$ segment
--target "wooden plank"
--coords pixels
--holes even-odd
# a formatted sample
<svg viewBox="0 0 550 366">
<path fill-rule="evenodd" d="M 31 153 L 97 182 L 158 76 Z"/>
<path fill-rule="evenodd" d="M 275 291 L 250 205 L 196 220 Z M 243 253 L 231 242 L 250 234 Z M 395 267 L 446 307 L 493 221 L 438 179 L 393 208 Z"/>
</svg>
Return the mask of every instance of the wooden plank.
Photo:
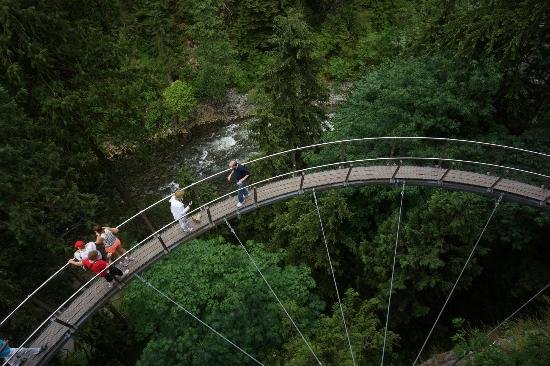
<svg viewBox="0 0 550 366">
<path fill-rule="evenodd" d="M 470 172 L 455 170 L 450 170 L 442 181 L 448 182 L 464 184 L 486 188 L 490 188 L 499 178 L 495 176 L 486 175 L 478 173 Z"/>
<path fill-rule="evenodd" d="M 404 166 L 402 165 L 395 176 L 396 179 L 404 179 L 413 180 L 411 179 L 420 180 L 431 180 L 436 181 L 444 172 L 444 170 L 440 168 L 430 167 Z"/>
<path fill-rule="evenodd" d="M 212 219 L 215 221 L 221 219 L 237 210 L 236 205 L 237 201 L 236 197 L 231 197 L 216 203 L 211 207 Z M 247 204 L 251 204 L 252 200 L 248 200 Z"/>
<path fill-rule="evenodd" d="M 494 187 L 493 189 L 501 191 L 531 198 L 542 201 L 550 194 L 550 190 L 545 189 L 538 187 L 515 181 L 507 179 L 501 179 Z"/>
<path fill-rule="evenodd" d="M 396 170 L 398 166 L 371 166 L 367 167 L 355 167 L 347 180 L 351 182 L 356 181 L 366 181 L 387 180 L 391 179 L 392 175 Z"/>
<path fill-rule="evenodd" d="M 258 202 L 261 202 L 271 198 L 286 194 L 295 191 L 299 191 L 300 187 L 301 176 L 293 177 L 264 185 L 258 188 Z"/>
<path fill-rule="evenodd" d="M 348 170 L 346 169 L 335 169 L 337 170 L 332 170 L 306 174 L 304 179 L 303 189 L 318 187 L 333 184 L 341 183 L 345 181 Z"/>
</svg>

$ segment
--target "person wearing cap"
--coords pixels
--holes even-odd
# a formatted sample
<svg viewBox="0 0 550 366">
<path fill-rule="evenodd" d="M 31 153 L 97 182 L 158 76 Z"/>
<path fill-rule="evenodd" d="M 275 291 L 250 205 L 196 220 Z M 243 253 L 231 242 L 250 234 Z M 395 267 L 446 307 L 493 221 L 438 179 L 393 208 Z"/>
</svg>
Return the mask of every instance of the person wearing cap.
<svg viewBox="0 0 550 366">
<path fill-rule="evenodd" d="M 194 230 L 189 226 L 186 214 L 190 209 L 192 203 L 191 201 L 187 207 L 182 201 L 184 194 L 184 190 L 177 190 L 172 196 L 169 201 L 170 203 L 171 212 L 175 220 L 179 221 L 180 226 L 184 232 L 190 232 Z"/>
<path fill-rule="evenodd" d="M 30 357 L 39 353 L 47 349 L 47 344 L 39 348 L 25 348 L 21 347 L 15 348 L 11 348 L 6 340 L 0 338 L 0 359 L 4 358 L 4 362 L 7 362 L 8 359 L 10 359 L 9 364 L 13 366 L 18 366 L 23 362 Z"/>
<path fill-rule="evenodd" d="M 129 271 L 127 268 L 123 273 L 120 269 L 113 265 L 108 268 L 109 264 L 105 260 L 99 259 L 99 253 L 96 249 L 88 253 L 88 258 L 81 261 L 77 261 L 73 259 L 69 259 L 69 263 L 80 267 L 84 266 L 100 276 L 100 277 L 104 277 L 109 284 L 109 287 L 111 287 L 111 282 L 117 275 L 122 277 L 129 273 Z"/>
<path fill-rule="evenodd" d="M 85 243 L 81 240 L 77 240 L 74 244 L 74 247 L 77 249 L 74 254 L 74 258 L 79 261 L 81 261 L 87 258 L 88 258 L 88 253 L 93 250 L 97 250 L 97 248 L 95 242 L 91 242 Z M 99 255 L 99 259 L 102 259 L 102 256 L 100 252 Z"/>
</svg>

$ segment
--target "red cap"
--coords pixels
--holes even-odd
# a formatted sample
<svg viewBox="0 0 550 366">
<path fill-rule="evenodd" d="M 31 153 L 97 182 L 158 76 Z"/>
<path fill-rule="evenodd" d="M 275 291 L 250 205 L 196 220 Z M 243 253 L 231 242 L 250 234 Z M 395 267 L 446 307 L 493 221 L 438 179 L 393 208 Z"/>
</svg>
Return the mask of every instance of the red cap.
<svg viewBox="0 0 550 366">
<path fill-rule="evenodd" d="M 81 249 L 85 247 L 85 242 L 81 240 L 79 240 L 75 242 L 74 245 L 75 248 Z"/>
</svg>

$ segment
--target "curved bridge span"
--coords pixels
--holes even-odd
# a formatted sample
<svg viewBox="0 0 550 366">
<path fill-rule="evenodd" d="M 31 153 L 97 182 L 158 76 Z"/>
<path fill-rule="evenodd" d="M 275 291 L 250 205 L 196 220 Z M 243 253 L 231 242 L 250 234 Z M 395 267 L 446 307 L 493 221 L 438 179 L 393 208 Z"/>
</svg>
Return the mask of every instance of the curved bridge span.
<svg viewBox="0 0 550 366">
<path fill-rule="evenodd" d="M 130 266 L 131 273 L 141 272 L 181 244 L 206 232 L 227 218 L 231 218 L 269 204 L 296 196 L 312 190 L 319 190 L 350 186 L 358 186 L 370 184 L 383 184 L 390 185 L 404 182 L 408 185 L 439 187 L 476 193 L 488 196 L 501 197 L 506 200 L 528 205 L 550 212 L 550 190 L 508 179 L 461 170 L 409 165 L 376 165 L 374 166 L 347 166 L 335 168 L 331 166 L 327 169 L 310 173 L 296 174 L 277 181 L 254 185 L 251 189 L 251 196 L 242 208 L 237 211 L 235 204 L 235 197 L 229 196 L 205 208 L 206 214 L 203 213 L 201 222 L 191 224 L 195 230 L 189 234 L 183 232 L 177 223 L 172 223 L 163 228 L 160 235 L 167 247 L 168 251 L 160 244 L 158 237 L 152 236 L 132 252 L 135 259 Z M 130 275 L 119 284 L 109 289 L 104 279 L 95 280 L 55 316 L 62 322 L 52 321 L 46 325 L 32 342 L 32 348 L 48 343 L 49 349 L 29 360 L 27 364 L 45 364 L 55 353 L 88 318 L 92 314 L 106 303 L 110 298 L 121 290 L 134 277 Z"/>
<path fill-rule="evenodd" d="M 206 232 L 223 221 L 269 204 L 311 191 L 372 184 L 385 185 L 402 184 L 435 187 L 471 192 L 531 206 L 546 212 L 550 211 L 550 190 L 546 188 L 550 182 L 550 154 L 493 143 L 441 137 L 397 137 L 388 136 L 359 138 L 325 142 L 296 148 L 260 157 L 245 163 L 254 171 L 254 164 L 271 160 L 270 165 L 286 168 L 294 165 L 294 171 L 284 173 L 250 184 L 251 194 L 243 207 L 236 209 L 236 191 L 221 196 L 189 212 L 189 217 L 200 210 L 202 221 L 192 224 L 195 230 L 190 234 L 184 234 L 175 220 L 167 224 L 132 247 L 129 251 L 135 259 L 129 268 L 132 274 L 137 274 L 147 268 L 179 245 Z M 96 275 L 66 299 L 38 325 L 22 343 L 21 347 L 38 347 L 47 344 L 48 349 L 31 359 L 25 364 L 46 364 L 81 325 L 125 286 L 134 276 L 129 276 L 112 288 L 108 288 L 106 282 Z M 22 300 L 0 323 L 0 327 L 5 324 L 46 285 L 70 266 L 66 263 Z M 120 228 L 146 212 L 150 215 L 164 217 L 169 208 L 158 205 L 168 200 L 170 194 L 130 217 L 116 227 Z M 313 150 L 315 158 L 329 163 L 297 169 L 297 154 Z M 203 183 L 212 183 L 221 178 L 225 184 L 226 171 L 221 171 L 188 185 L 184 190 Z M 457 156 L 483 158 L 486 162 L 451 158 Z M 358 156 L 359 160 L 347 160 L 346 151 Z M 417 153 L 425 154 L 433 157 L 416 157 Z M 416 156 L 403 156 L 411 152 Z M 500 162 L 495 164 L 486 160 Z"/>
</svg>

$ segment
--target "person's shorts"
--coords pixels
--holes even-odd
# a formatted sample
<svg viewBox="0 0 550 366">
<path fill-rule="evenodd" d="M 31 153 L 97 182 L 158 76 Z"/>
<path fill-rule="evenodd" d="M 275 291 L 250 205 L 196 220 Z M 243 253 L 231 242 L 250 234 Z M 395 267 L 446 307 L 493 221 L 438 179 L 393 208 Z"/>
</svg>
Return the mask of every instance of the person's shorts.
<svg viewBox="0 0 550 366">
<path fill-rule="evenodd" d="M 121 243 L 120 239 L 117 238 L 115 242 L 112 246 L 109 247 L 105 247 L 105 252 L 113 254 L 120 246 L 121 248 Z"/>
</svg>

